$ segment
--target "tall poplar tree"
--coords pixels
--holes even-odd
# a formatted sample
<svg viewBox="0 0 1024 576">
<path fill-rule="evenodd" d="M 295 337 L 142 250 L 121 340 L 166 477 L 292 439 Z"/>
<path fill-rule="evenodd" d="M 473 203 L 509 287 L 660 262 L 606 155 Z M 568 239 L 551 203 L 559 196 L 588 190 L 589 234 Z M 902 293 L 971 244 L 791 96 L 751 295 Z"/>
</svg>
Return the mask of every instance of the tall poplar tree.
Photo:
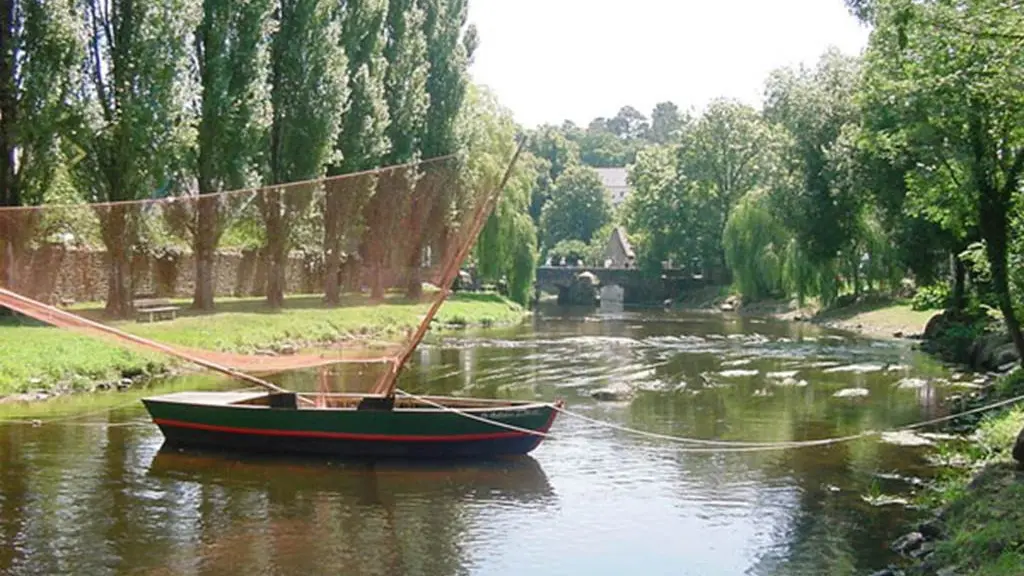
<svg viewBox="0 0 1024 576">
<path fill-rule="evenodd" d="M 171 160 L 179 156 L 187 134 L 184 100 L 186 86 L 187 47 L 184 40 L 194 28 L 196 15 L 186 0 L 83 0 L 82 8 L 88 46 L 84 72 L 76 91 L 80 100 L 81 120 L 69 134 L 70 141 L 81 150 L 80 160 L 73 164 L 71 172 L 79 189 L 91 202 L 115 202 L 145 198 L 167 183 Z M 106 313 L 119 317 L 127 315 L 132 309 L 131 261 L 138 230 L 135 206 L 123 204 L 97 207 L 102 238 L 108 253 L 108 289 Z"/>
<path fill-rule="evenodd" d="M 339 124 L 339 112 L 345 100 L 344 87 L 345 55 L 339 48 L 339 31 L 330 0 L 278 0 L 274 12 L 277 28 L 271 43 L 271 120 L 266 181 L 271 186 L 320 177 L 329 163 Z M 268 303 L 275 308 L 283 305 L 289 239 L 293 225 L 311 203 L 315 185 L 283 186 L 278 190 L 259 195 L 259 207 L 265 224 L 267 237 L 268 275 L 266 290 Z"/>
<path fill-rule="evenodd" d="M 466 0 L 419 0 L 424 13 L 424 30 L 427 47 L 428 74 L 426 80 L 426 90 L 429 102 L 420 147 L 421 156 L 426 160 L 456 153 L 459 147 L 456 126 L 456 121 L 466 95 L 467 85 L 467 69 L 477 42 L 475 27 L 466 27 L 468 9 Z M 449 176 L 442 166 L 439 170 L 429 170 L 419 178 L 410 211 L 411 245 L 409 252 L 407 297 L 415 299 L 421 295 L 420 260 L 423 248 L 434 241 L 440 244 L 438 252 L 443 254 L 446 234 L 444 214 L 455 199 L 451 194 L 456 187 L 448 185 L 443 181 Z"/>
<path fill-rule="evenodd" d="M 387 150 L 386 128 L 388 121 L 388 109 L 385 97 L 385 19 L 387 8 L 384 0 L 345 0 L 340 16 L 341 28 L 340 44 L 347 58 L 348 95 L 341 118 L 341 128 L 335 146 L 338 161 L 330 167 L 329 173 L 335 175 L 373 169 L 378 166 Z M 339 278 L 341 262 L 342 240 L 353 227 L 353 218 L 363 206 L 372 190 L 373 180 L 367 177 L 339 179 L 329 184 L 325 192 L 324 231 L 325 266 L 325 294 L 328 304 L 338 304 L 340 292 Z"/>
<path fill-rule="evenodd" d="M 416 0 L 389 0 L 385 22 L 386 38 L 383 52 L 386 62 L 385 79 L 385 97 L 388 113 L 388 122 L 385 132 L 389 147 L 385 157 L 386 164 L 391 166 L 417 161 L 429 101 L 426 90 L 428 68 L 426 39 L 423 27 L 425 15 Z M 365 208 L 365 216 L 370 232 L 363 240 L 361 251 L 369 266 L 369 282 L 372 298 L 383 297 L 381 270 L 389 256 L 386 249 L 386 242 L 392 236 L 390 232 L 405 215 L 408 193 L 417 178 L 414 170 L 388 170 L 380 175 L 374 196 Z"/>
<path fill-rule="evenodd" d="M 16 206 L 41 202 L 59 158 L 56 148 L 61 123 L 67 118 L 71 72 L 80 53 L 75 26 L 74 7 L 70 1 L 43 2 L 39 0 L 1 0 L 0 5 L 0 206 Z M 15 279 L 6 277 L 17 268 L 14 261 L 31 232 L 31 225 L 26 216 L 12 214 L 0 215 L 0 285 L 10 285 Z"/>
<path fill-rule="evenodd" d="M 193 152 L 194 166 L 200 199 L 196 210 L 190 215 L 189 228 L 195 256 L 196 276 L 193 308 L 211 310 L 214 305 L 214 261 L 215 251 L 224 228 L 224 211 L 228 206 L 228 199 L 209 196 L 226 190 L 240 189 L 249 185 L 261 139 L 261 131 L 259 121 L 266 77 L 266 45 L 264 31 L 271 7 L 271 0 L 203 0 L 203 15 L 196 31 L 194 47 L 200 86 L 198 137 Z"/>
</svg>

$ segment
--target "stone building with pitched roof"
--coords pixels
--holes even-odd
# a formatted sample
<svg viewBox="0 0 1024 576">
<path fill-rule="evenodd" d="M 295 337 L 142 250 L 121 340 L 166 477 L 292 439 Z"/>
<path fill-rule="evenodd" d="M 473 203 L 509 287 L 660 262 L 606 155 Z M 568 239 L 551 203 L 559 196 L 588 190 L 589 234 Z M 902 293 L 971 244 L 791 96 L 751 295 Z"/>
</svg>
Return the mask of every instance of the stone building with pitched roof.
<svg viewBox="0 0 1024 576">
<path fill-rule="evenodd" d="M 604 252 L 604 267 L 609 268 L 630 269 L 635 268 L 636 264 L 634 251 L 630 244 L 624 228 L 616 226 L 610 236 Z"/>
</svg>

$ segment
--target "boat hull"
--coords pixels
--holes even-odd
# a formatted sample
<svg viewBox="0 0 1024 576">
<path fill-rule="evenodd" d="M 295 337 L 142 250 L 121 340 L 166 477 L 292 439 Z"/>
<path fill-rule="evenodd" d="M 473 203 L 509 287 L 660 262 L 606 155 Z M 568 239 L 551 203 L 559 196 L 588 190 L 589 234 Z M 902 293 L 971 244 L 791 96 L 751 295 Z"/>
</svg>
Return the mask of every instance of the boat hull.
<svg viewBox="0 0 1024 576">
<path fill-rule="evenodd" d="M 163 434 L 168 444 L 247 451 L 311 454 L 345 457 L 421 459 L 484 458 L 527 454 L 539 445 L 544 436 L 505 428 L 449 411 L 431 408 L 399 408 L 384 410 L 278 408 L 219 402 L 217 395 L 230 393 L 189 393 L 144 399 L 145 406 Z M 476 417 L 543 434 L 547 432 L 558 412 L 555 405 L 534 403 L 514 406 L 502 406 L 467 409 L 463 411 Z"/>
</svg>

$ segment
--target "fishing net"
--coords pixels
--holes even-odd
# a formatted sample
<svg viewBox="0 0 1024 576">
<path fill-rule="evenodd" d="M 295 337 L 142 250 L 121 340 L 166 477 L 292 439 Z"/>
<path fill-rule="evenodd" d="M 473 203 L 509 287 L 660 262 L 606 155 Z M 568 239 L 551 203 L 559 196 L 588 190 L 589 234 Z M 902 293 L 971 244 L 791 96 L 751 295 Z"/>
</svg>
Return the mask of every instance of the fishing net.
<svg viewBox="0 0 1024 576">
<path fill-rule="evenodd" d="M 379 372 L 371 393 L 393 391 L 394 376 L 424 335 L 455 282 L 465 277 L 459 272 L 505 181 L 469 174 L 456 157 L 446 157 L 359 173 L 252 189 L 202 195 L 191 189 L 167 187 L 146 200 L 0 208 L 0 306 L 53 326 L 173 356 L 246 379 L 254 375 L 313 368 L 340 363 L 362 363 Z"/>
</svg>

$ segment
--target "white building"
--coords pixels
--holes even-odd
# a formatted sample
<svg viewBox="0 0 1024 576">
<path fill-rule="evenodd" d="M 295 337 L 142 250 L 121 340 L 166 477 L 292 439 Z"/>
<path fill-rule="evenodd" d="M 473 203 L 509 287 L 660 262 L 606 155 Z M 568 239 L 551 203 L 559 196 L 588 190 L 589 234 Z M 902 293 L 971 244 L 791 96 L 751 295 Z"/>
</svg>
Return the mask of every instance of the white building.
<svg viewBox="0 0 1024 576">
<path fill-rule="evenodd" d="M 629 191 L 627 178 L 628 172 L 625 167 L 617 167 L 615 168 L 595 168 L 604 186 L 609 193 L 613 207 L 618 208 L 628 195 Z"/>
</svg>

